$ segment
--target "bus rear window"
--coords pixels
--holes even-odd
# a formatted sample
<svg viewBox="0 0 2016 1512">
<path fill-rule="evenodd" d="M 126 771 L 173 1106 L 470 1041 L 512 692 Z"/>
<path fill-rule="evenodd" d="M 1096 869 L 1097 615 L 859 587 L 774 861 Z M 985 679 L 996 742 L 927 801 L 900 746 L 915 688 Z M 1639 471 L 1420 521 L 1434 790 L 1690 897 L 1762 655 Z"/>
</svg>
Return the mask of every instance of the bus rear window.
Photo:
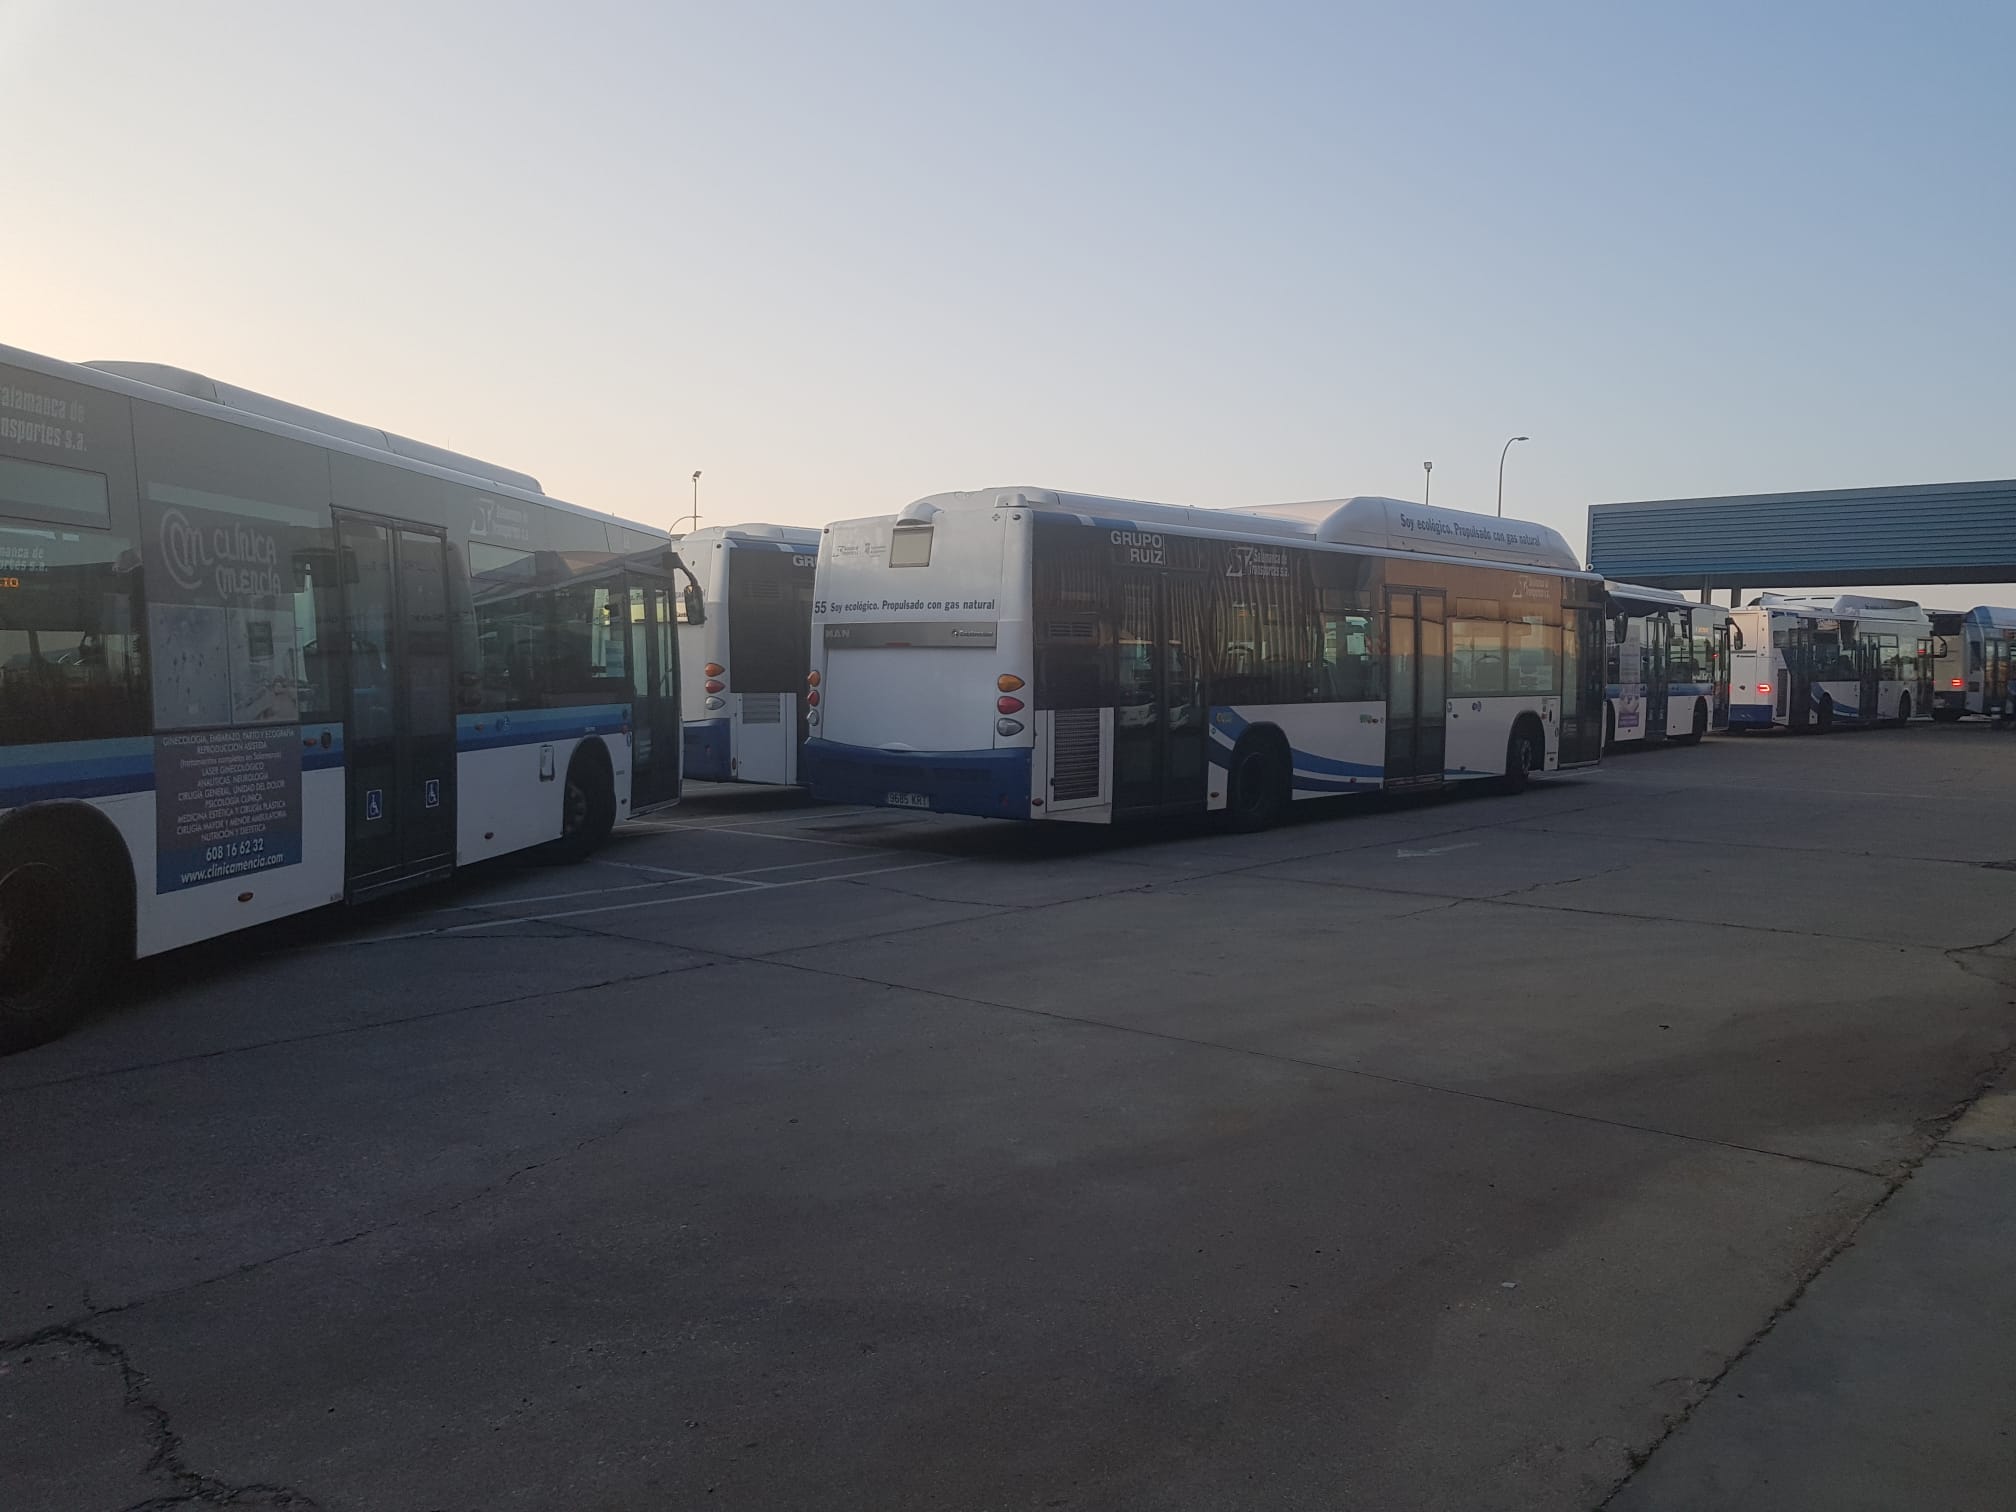
<svg viewBox="0 0 2016 1512">
<path fill-rule="evenodd" d="M 101 474 L 14 458 L 0 457 L 0 514 L 53 524 L 109 528 L 110 520 L 107 479 Z"/>
<path fill-rule="evenodd" d="M 893 531 L 889 556 L 889 567 L 924 567 L 930 565 L 933 527 L 920 527 L 898 528 Z"/>
</svg>

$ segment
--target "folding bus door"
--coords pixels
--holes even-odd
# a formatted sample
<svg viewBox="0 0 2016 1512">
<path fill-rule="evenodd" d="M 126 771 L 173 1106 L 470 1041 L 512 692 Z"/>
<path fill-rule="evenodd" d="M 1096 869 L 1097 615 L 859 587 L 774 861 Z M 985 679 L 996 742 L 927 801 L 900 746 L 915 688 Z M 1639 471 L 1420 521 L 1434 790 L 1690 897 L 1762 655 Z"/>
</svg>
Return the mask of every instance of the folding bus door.
<svg viewBox="0 0 2016 1512">
<path fill-rule="evenodd" d="M 339 513 L 336 524 L 343 563 L 343 643 L 349 670 L 345 732 L 348 803 L 346 830 L 346 892 L 353 899 L 449 872 L 455 861 L 456 738 L 452 636 L 449 629 L 445 542 L 441 531 L 413 524 Z"/>
</svg>

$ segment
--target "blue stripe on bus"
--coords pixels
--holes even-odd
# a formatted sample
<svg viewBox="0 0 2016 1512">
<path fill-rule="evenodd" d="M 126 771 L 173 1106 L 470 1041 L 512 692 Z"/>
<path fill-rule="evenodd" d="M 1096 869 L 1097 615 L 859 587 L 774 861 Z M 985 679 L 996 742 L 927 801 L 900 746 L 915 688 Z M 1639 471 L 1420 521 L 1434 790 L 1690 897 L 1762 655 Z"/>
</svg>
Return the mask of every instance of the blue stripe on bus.
<svg viewBox="0 0 2016 1512">
<path fill-rule="evenodd" d="M 0 747 L 0 807 L 67 798 L 87 798 L 153 790 L 154 784 L 153 750 L 151 737 L 126 738 Z"/>
<path fill-rule="evenodd" d="M 629 705 L 604 705 L 554 709 L 536 709 L 457 716 L 457 749 L 471 751 L 580 738 L 592 735 L 612 735 L 624 732 L 629 726 Z"/>
<path fill-rule="evenodd" d="M 1774 708 L 1768 704 L 1731 704 L 1728 723 L 1732 729 L 1750 727 L 1769 728 L 1774 722 Z"/>
</svg>

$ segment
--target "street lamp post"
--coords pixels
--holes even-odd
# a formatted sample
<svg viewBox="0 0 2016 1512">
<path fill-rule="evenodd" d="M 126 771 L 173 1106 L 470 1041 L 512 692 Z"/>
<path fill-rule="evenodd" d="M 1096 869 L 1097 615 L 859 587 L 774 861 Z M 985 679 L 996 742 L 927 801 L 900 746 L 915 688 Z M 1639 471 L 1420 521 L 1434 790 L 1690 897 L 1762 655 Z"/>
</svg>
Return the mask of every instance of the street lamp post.
<svg viewBox="0 0 2016 1512">
<path fill-rule="evenodd" d="M 1424 471 L 1424 508 L 1428 505 L 1432 482 L 1432 461 L 1424 461 L 1423 465 Z"/>
<path fill-rule="evenodd" d="M 682 521 L 690 519 L 695 530 L 697 530 L 699 513 L 697 500 L 698 488 L 698 483 L 702 475 L 701 470 L 696 470 L 692 473 L 693 501 L 693 508 L 689 515 L 675 519 L 672 529 L 675 534 L 678 526 Z"/>
<path fill-rule="evenodd" d="M 1501 450 L 1501 456 L 1498 474 L 1497 503 L 1496 513 L 1501 518 L 1503 511 L 1503 483 L 1505 460 L 1511 444 L 1531 440 L 1526 436 L 1514 436 L 1507 440 Z"/>
</svg>

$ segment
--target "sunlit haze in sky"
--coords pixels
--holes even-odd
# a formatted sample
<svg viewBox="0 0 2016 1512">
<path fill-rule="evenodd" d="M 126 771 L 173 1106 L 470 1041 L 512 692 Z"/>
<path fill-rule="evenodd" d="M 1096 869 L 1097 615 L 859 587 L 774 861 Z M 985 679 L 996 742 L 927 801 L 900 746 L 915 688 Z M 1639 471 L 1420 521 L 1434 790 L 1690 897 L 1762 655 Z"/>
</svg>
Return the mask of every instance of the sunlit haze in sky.
<svg viewBox="0 0 2016 1512">
<path fill-rule="evenodd" d="M 1506 513 L 1553 524 L 1580 547 L 1590 501 L 2010 477 L 2016 381 L 2016 5 L 1389 5 L 967 4 L 269 4 L 0 0 L 0 93 L 8 124 L 0 340 L 61 357 L 163 361 L 535 473 L 555 495 L 663 525 L 685 512 L 696 467 L 703 521 L 826 522 L 946 489 L 1022 483 L 1214 506 L 1381 492 L 1418 499 L 1430 459 L 1434 502 L 1491 511 L 1501 443 L 1525 433 L 1506 466 Z M 1983 602 L 1992 589 L 1926 590 L 1936 602 Z"/>
</svg>

